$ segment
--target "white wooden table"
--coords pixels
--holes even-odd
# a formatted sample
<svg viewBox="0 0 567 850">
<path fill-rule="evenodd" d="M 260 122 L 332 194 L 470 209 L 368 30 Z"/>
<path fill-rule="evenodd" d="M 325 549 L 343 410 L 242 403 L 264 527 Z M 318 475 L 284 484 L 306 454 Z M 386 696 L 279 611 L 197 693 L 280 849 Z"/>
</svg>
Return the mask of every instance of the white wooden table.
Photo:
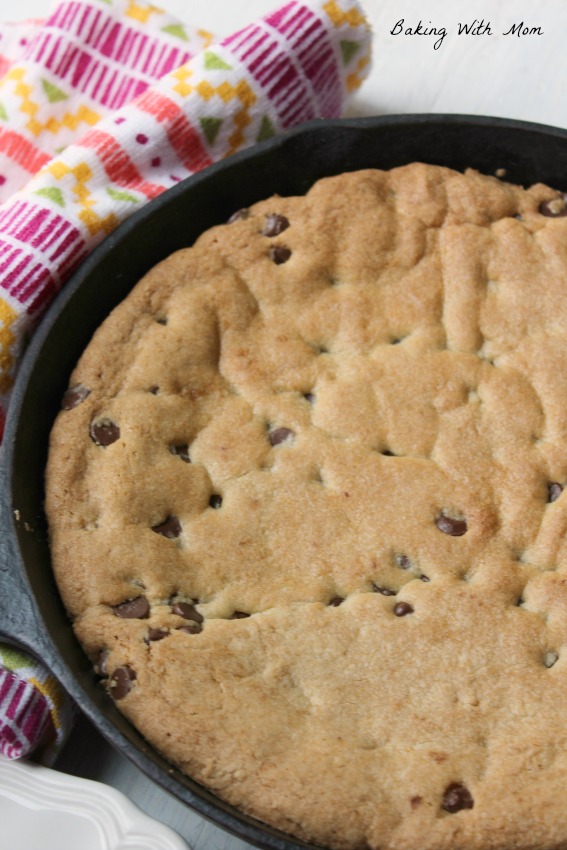
<svg viewBox="0 0 567 850">
<path fill-rule="evenodd" d="M 374 30 L 374 67 L 348 114 L 354 115 L 431 112 L 493 115 L 538 122 L 567 128 L 567 54 L 564 43 L 567 30 L 567 0 L 404 0 L 361 0 Z M 243 850 L 250 846 L 213 827 L 157 787 L 103 741 L 85 720 L 80 720 L 56 766 L 60 770 L 111 784 L 125 792 L 142 810 L 174 828 L 194 850 Z M 189 24 L 195 22 L 221 37 L 274 8 L 279 0 L 154 0 Z M 21 0 L 16 4 L 0 0 L 0 11 L 4 19 L 44 16 L 49 7 L 49 0 Z"/>
</svg>

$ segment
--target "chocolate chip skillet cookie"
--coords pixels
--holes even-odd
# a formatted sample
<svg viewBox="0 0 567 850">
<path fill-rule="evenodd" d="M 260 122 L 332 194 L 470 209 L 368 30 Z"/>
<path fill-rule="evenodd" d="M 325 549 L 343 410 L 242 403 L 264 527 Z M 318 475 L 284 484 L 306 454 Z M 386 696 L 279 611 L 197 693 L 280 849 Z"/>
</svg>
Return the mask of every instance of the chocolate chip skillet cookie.
<svg viewBox="0 0 567 850">
<path fill-rule="evenodd" d="M 181 769 L 245 812 L 307 841 L 344 850 L 540 850 L 567 848 L 567 475 L 567 207 L 562 195 L 540 184 L 526 190 L 480 174 L 414 164 L 386 172 L 369 170 L 320 180 L 304 198 L 271 198 L 235 215 L 150 271 L 100 328 L 75 369 L 52 435 L 47 475 L 47 508 L 56 578 L 78 637 L 115 703 L 150 742 Z"/>
</svg>

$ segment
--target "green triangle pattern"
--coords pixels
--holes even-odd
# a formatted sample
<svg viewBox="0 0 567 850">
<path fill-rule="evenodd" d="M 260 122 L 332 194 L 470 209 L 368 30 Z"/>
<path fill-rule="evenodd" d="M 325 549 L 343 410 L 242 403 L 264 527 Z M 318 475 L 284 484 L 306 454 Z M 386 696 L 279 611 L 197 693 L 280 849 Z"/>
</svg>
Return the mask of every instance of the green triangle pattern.
<svg viewBox="0 0 567 850">
<path fill-rule="evenodd" d="M 0 120 L 8 121 L 8 115 L 5 108 L 1 102 L 0 104 Z"/>
<path fill-rule="evenodd" d="M 260 142 L 270 138 L 275 135 L 275 130 L 268 116 L 263 116 L 261 124 L 260 129 L 256 138 L 256 142 Z"/>
<path fill-rule="evenodd" d="M 3 644 L 1 649 L 0 656 L 3 666 L 10 671 L 15 671 L 20 668 L 29 668 L 33 663 L 30 659 L 30 657 L 7 645 Z"/>
<path fill-rule="evenodd" d="M 215 54 L 209 51 L 205 51 L 205 69 L 208 70 L 222 69 L 223 70 L 231 70 L 232 66 L 226 63 L 225 61 Z"/>
<path fill-rule="evenodd" d="M 210 145 L 212 145 L 215 141 L 223 121 L 223 119 L 212 117 L 200 117 L 200 123 L 204 133 Z"/>
<path fill-rule="evenodd" d="M 124 191 L 117 190 L 111 187 L 107 187 L 107 192 L 111 198 L 117 201 L 128 201 L 134 203 L 140 202 L 138 197 L 128 192 Z"/>
<path fill-rule="evenodd" d="M 190 40 L 189 39 L 183 25 L 179 24 L 174 24 L 163 27 L 161 31 L 169 34 L 182 40 L 186 41 Z"/>
<path fill-rule="evenodd" d="M 340 40 L 340 47 L 344 64 L 347 65 L 355 54 L 358 52 L 361 46 L 360 42 L 351 41 L 347 40 Z"/>
<path fill-rule="evenodd" d="M 43 89 L 46 95 L 49 102 L 53 103 L 61 101 L 68 99 L 68 95 L 52 83 L 42 77 L 41 81 Z"/>
<path fill-rule="evenodd" d="M 62 207 L 65 207 L 65 201 L 64 196 L 62 190 L 56 187 L 47 187 L 42 189 L 37 190 L 34 194 L 42 196 L 47 198 Z"/>
</svg>

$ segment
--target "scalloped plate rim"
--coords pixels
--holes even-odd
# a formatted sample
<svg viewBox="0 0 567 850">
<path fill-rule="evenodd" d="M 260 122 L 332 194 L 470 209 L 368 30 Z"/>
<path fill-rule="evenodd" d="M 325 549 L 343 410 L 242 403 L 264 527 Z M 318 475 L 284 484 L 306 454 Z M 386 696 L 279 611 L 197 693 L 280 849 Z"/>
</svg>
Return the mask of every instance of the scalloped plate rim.
<svg viewBox="0 0 567 850">
<path fill-rule="evenodd" d="M 120 791 L 97 781 L 68 775 L 31 762 L 15 761 L 0 757 L 0 800 L 10 800 L 33 811 L 56 811 L 61 814 L 62 828 L 66 814 L 84 818 L 95 826 L 101 841 L 100 850 L 191 850 L 188 844 L 170 828 L 145 814 Z M 58 837 L 58 847 L 62 850 L 77 850 L 77 833 L 71 828 L 67 834 L 62 830 Z M 2 818 L 4 833 L 11 813 L 3 811 Z"/>
</svg>

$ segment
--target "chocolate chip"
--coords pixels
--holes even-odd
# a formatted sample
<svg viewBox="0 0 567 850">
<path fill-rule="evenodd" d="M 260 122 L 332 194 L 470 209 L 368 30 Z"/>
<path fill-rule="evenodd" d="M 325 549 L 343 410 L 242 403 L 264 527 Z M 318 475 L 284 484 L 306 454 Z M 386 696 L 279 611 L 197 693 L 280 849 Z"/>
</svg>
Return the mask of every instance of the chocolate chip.
<svg viewBox="0 0 567 850">
<path fill-rule="evenodd" d="M 159 386 L 155 385 L 154 385 L 150 387 L 148 391 L 152 394 L 157 395 L 159 391 Z"/>
<path fill-rule="evenodd" d="M 212 494 L 209 500 L 209 504 L 211 508 L 215 509 L 219 509 L 222 505 L 222 497 L 218 494 Z"/>
<path fill-rule="evenodd" d="M 117 605 L 113 606 L 114 613 L 121 618 L 128 619 L 144 619 L 148 618 L 150 611 L 150 607 L 147 598 L 144 596 L 138 596 L 138 597 L 131 599 Z"/>
<path fill-rule="evenodd" d="M 153 531 L 169 539 L 173 539 L 179 537 L 182 531 L 181 523 L 176 516 L 168 516 L 164 522 L 152 527 Z"/>
<path fill-rule="evenodd" d="M 285 246 L 273 246 L 270 250 L 269 255 L 273 262 L 278 265 L 282 264 L 288 261 L 292 254 L 291 250 Z"/>
<path fill-rule="evenodd" d="M 548 502 L 551 503 L 556 501 L 560 497 L 563 490 L 563 486 L 557 482 L 553 482 L 548 485 Z"/>
<path fill-rule="evenodd" d="M 344 598 L 339 596 L 335 596 L 328 602 L 329 606 L 333 607 L 337 607 L 341 605 L 344 601 Z"/>
<path fill-rule="evenodd" d="M 460 783 L 451 783 L 446 789 L 443 796 L 442 807 L 446 812 L 453 814 L 465 809 L 472 809 L 474 805 L 474 801 L 472 796 L 468 789 Z"/>
<path fill-rule="evenodd" d="M 186 625 L 180 626 L 175 630 L 190 634 L 196 634 L 202 632 L 202 627 L 200 623 L 195 622 L 191 622 Z"/>
<path fill-rule="evenodd" d="M 405 602 L 398 602 L 393 609 L 395 616 L 400 617 L 405 616 L 414 612 L 414 608 L 409 603 Z"/>
<path fill-rule="evenodd" d="M 168 321 L 166 317 L 158 317 L 156 320 L 157 323 L 164 326 L 167 325 L 167 321 Z"/>
<path fill-rule="evenodd" d="M 169 633 L 168 629 L 162 628 L 154 628 L 149 629 L 146 639 L 146 643 L 159 641 L 166 637 Z"/>
<path fill-rule="evenodd" d="M 97 660 L 94 667 L 96 674 L 102 677 L 106 677 L 108 671 L 107 668 L 107 662 L 109 654 L 109 649 L 104 649 L 99 652 Z"/>
<path fill-rule="evenodd" d="M 232 615 L 231 615 L 229 619 L 233 620 L 242 619 L 250 617 L 250 614 L 242 611 L 234 611 Z"/>
<path fill-rule="evenodd" d="M 567 215 L 567 194 L 561 194 L 553 198 L 542 202 L 539 206 L 539 213 L 548 217 L 563 217 Z"/>
<path fill-rule="evenodd" d="M 195 608 L 192 604 L 184 602 L 176 602 L 171 605 L 171 610 L 173 614 L 183 617 L 184 619 L 191 620 L 197 623 L 202 623 L 204 618 Z"/>
<path fill-rule="evenodd" d="M 396 556 L 396 563 L 398 567 L 404 570 L 408 570 L 411 569 L 412 565 L 410 560 L 407 556 L 402 554 Z"/>
<path fill-rule="evenodd" d="M 69 410 L 75 408 L 87 398 L 91 391 L 81 384 L 77 384 L 67 389 L 67 390 L 63 396 L 61 405 L 63 410 Z"/>
<path fill-rule="evenodd" d="M 281 427 L 270 431 L 269 436 L 270 445 L 275 446 L 293 438 L 294 432 L 290 429 L 285 427 Z"/>
<path fill-rule="evenodd" d="M 125 665 L 114 670 L 110 678 L 110 694 L 115 700 L 119 700 L 125 697 L 130 691 L 136 678 L 136 673 L 131 667 Z"/>
<path fill-rule="evenodd" d="M 178 456 L 182 460 L 187 463 L 191 462 L 190 460 L 188 444 L 179 444 L 175 445 L 170 445 L 169 449 L 172 454 Z"/>
<path fill-rule="evenodd" d="M 99 446 L 106 447 L 117 441 L 120 436 L 120 428 L 115 423 L 108 419 L 104 419 L 97 422 L 91 423 L 90 432 L 91 439 Z"/>
<path fill-rule="evenodd" d="M 437 528 L 441 531 L 449 535 L 457 537 L 463 535 L 467 532 L 468 528 L 466 521 L 441 514 L 436 521 Z"/>
<path fill-rule="evenodd" d="M 290 222 L 285 216 L 277 214 L 272 214 L 267 216 L 265 225 L 262 231 L 262 235 L 269 237 L 273 237 L 280 234 L 290 226 Z"/>
<path fill-rule="evenodd" d="M 238 220 L 246 220 L 250 214 L 250 210 L 247 208 L 241 208 L 233 213 L 228 220 L 229 225 L 230 224 Z"/>
<path fill-rule="evenodd" d="M 427 575 L 423 574 L 420 576 L 420 580 L 425 583 L 430 582 L 430 578 Z"/>
<path fill-rule="evenodd" d="M 381 586 L 373 582 L 372 583 L 372 591 L 379 593 L 385 596 L 396 596 L 396 591 L 383 586 Z"/>
<path fill-rule="evenodd" d="M 315 396 L 312 392 L 308 392 L 303 395 L 304 399 L 311 404 L 315 402 Z"/>
<path fill-rule="evenodd" d="M 414 809 L 418 808 L 421 804 L 423 800 L 422 796 L 416 795 L 411 798 L 410 799 L 410 804 L 412 809 Z"/>
</svg>

